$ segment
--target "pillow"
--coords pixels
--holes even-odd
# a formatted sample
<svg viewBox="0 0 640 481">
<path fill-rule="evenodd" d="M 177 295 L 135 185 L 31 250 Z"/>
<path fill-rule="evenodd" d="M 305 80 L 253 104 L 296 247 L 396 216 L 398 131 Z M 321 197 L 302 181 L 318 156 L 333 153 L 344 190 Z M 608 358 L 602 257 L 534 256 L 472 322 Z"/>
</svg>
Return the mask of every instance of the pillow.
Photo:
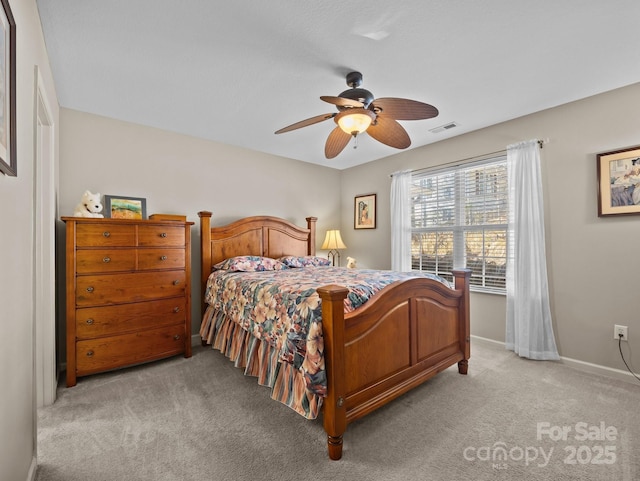
<svg viewBox="0 0 640 481">
<path fill-rule="evenodd" d="M 293 268 L 307 267 L 311 266 L 315 267 L 322 266 L 331 266 L 331 261 L 327 258 L 312 256 L 284 256 L 278 259 L 278 260 L 283 263 L 288 267 Z"/>
<path fill-rule="evenodd" d="M 213 266 L 213 270 L 224 270 L 246 272 L 268 271 L 288 269 L 284 263 L 271 258 L 258 256 L 237 256 L 235 257 L 229 258 Z"/>
</svg>

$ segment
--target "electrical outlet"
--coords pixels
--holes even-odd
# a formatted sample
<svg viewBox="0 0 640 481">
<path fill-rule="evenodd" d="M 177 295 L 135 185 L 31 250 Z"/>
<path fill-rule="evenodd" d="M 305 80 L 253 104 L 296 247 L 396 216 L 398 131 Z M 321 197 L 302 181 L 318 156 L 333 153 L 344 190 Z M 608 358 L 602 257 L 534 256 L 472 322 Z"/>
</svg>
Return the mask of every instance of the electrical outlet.
<svg viewBox="0 0 640 481">
<path fill-rule="evenodd" d="M 626 326 L 618 325 L 614 325 L 614 339 L 617 340 L 621 338 L 624 341 L 628 341 L 628 327 Z"/>
</svg>

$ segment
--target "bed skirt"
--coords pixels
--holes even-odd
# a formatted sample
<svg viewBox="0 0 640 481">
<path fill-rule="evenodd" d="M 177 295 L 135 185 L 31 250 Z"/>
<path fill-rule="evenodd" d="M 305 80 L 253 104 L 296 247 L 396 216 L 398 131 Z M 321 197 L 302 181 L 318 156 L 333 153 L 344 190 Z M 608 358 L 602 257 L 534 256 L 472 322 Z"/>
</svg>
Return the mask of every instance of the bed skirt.
<svg viewBox="0 0 640 481">
<path fill-rule="evenodd" d="M 271 398 L 286 405 L 307 419 L 316 419 L 321 409 L 323 397 L 307 391 L 303 374 L 291 364 L 280 361 L 278 349 L 260 340 L 244 329 L 230 318 L 224 316 L 222 312 L 214 310 L 209 304 L 204 314 L 200 330 L 201 339 L 221 352 L 234 363 L 236 367 L 244 369 L 244 375 L 256 377 L 259 384 L 271 388 Z"/>
</svg>

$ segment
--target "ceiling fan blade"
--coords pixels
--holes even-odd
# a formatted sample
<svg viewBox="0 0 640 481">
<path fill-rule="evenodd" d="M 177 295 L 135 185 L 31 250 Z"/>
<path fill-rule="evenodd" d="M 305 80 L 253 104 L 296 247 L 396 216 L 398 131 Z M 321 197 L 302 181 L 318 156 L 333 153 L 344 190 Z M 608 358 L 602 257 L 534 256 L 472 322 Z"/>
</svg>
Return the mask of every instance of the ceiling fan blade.
<svg viewBox="0 0 640 481">
<path fill-rule="evenodd" d="M 399 149 L 406 149 L 411 145 L 411 141 L 405 129 L 396 121 L 390 118 L 377 117 L 376 121 L 370 125 L 366 132 L 372 137 L 383 144 Z"/>
<path fill-rule="evenodd" d="M 353 107 L 360 108 L 364 107 L 364 104 L 358 101 L 342 97 L 330 96 L 321 96 L 320 99 L 326 102 L 342 107 Z"/>
<path fill-rule="evenodd" d="M 278 134 L 287 132 L 304 127 L 327 120 L 334 117 L 337 113 L 329 113 L 320 115 L 304 120 L 295 123 L 283 128 L 276 131 L 275 134 Z"/>
<path fill-rule="evenodd" d="M 331 159 L 337 156 L 345 147 L 349 142 L 352 136 L 344 132 L 340 127 L 336 127 L 329 135 L 326 142 L 325 147 L 325 156 L 327 159 Z"/>
<path fill-rule="evenodd" d="M 428 104 L 414 100 L 398 98 L 382 98 L 374 100 L 369 108 L 373 110 L 377 115 L 381 115 L 388 118 L 398 120 L 421 120 L 436 117 L 439 113 L 437 108 Z"/>
</svg>

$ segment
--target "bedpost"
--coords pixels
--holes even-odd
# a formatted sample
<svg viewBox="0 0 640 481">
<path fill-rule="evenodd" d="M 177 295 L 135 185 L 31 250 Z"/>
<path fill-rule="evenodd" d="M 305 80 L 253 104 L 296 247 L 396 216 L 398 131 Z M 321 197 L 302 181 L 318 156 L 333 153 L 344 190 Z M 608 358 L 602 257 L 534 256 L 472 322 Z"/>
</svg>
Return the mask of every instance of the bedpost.
<svg viewBox="0 0 640 481">
<path fill-rule="evenodd" d="M 322 301 L 322 322 L 324 346 L 325 369 L 327 376 L 327 394 L 323 405 L 324 413 L 324 428 L 327 435 L 327 444 L 329 457 L 333 460 L 338 460 L 342 457 L 343 435 L 346 429 L 346 405 L 345 352 L 344 301 L 348 293 L 348 289 L 335 285 L 329 285 L 316 289 Z"/>
<path fill-rule="evenodd" d="M 455 290 L 462 291 L 463 296 L 458 314 L 465 317 L 460 323 L 461 332 L 459 333 L 460 347 L 465 358 L 458 363 L 458 369 L 460 374 L 467 374 L 468 370 L 468 360 L 470 357 L 470 325 L 469 292 L 469 282 L 471 273 L 470 269 L 452 270 L 455 281 Z"/>
<path fill-rule="evenodd" d="M 211 272 L 211 238 L 210 221 L 212 213 L 208 211 L 201 211 L 197 213 L 200 218 L 200 241 L 201 263 L 201 282 L 200 297 L 203 309 L 201 315 L 203 315 L 206 308 L 206 304 L 204 300 L 204 296 L 208 277 Z"/>
<path fill-rule="evenodd" d="M 306 217 L 307 224 L 307 228 L 310 230 L 310 234 L 308 242 L 308 255 L 316 256 L 316 225 L 317 217 Z"/>
</svg>

